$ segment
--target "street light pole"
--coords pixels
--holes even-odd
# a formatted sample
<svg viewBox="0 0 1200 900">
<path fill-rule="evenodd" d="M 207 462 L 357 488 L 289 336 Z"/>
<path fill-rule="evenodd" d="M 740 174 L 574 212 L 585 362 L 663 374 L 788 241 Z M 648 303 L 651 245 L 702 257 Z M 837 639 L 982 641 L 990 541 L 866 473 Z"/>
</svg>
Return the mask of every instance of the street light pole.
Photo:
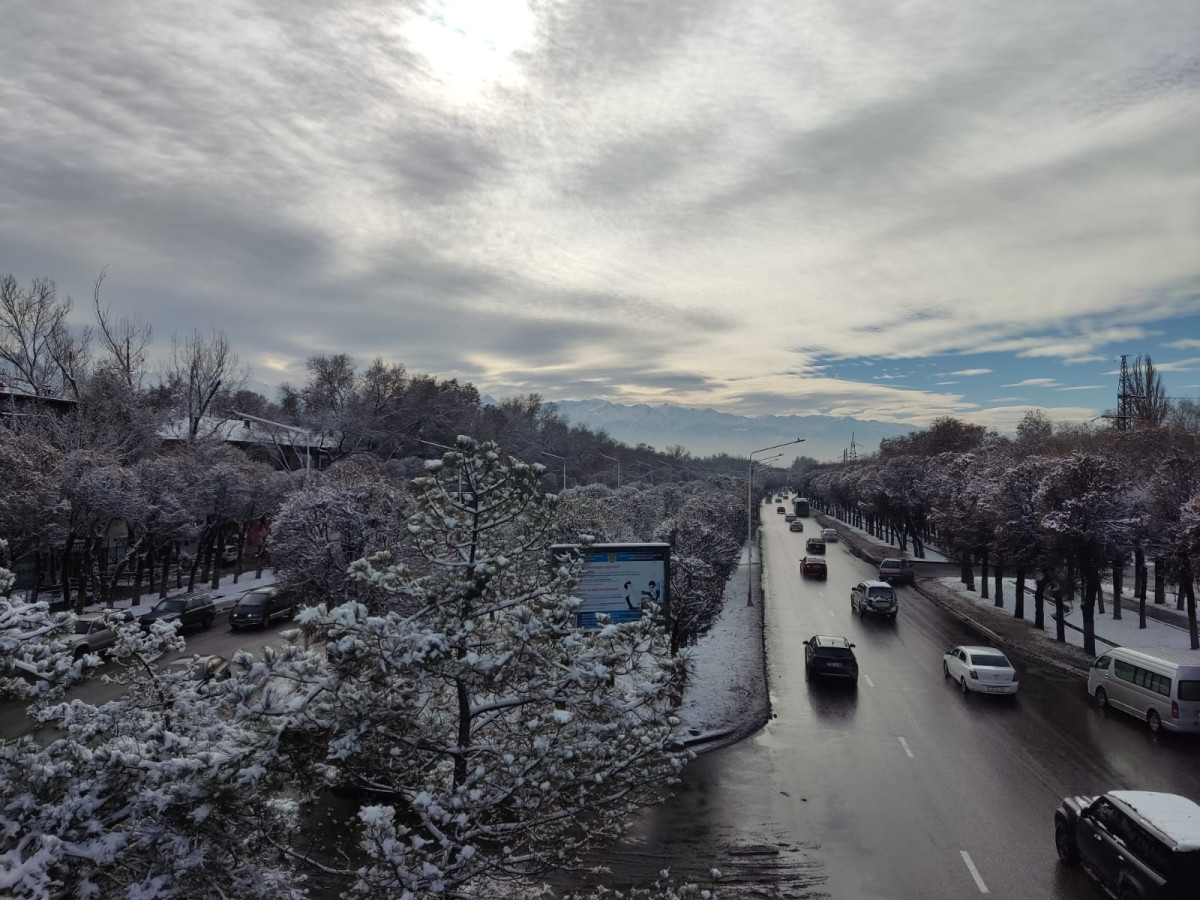
<svg viewBox="0 0 1200 900">
<path fill-rule="evenodd" d="M 752 575 L 753 537 L 752 514 L 752 492 L 754 455 L 798 443 L 802 442 L 806 439 L 796 439 L 750 452 L 749 459 L 747 481 L 748 556 L 747 577 L 748 582 L 747 593 L 747 606 L 752 606 L 752 592 L 753 580 Z"/>
<path fill-rule="evenodd" d="M 539 451 L 542 455 L 546 455 L 558 459 L 562 461 L 562 484 L 559 492 L 565 491 L 566 481 L 566 462 L 565 457 L 545 451 Z"/>
<path fill-rule="evenodd" d="M 606 455 L 597 453 L 600 457 L 614 461 L 617 465 L 617 489 L 620 490 L 620 482 L 621 478 L 620 473 L 620 459 Z"/>
<path fill-rule="evenodd" d="M 650 482 L 653 486 L 653 466 L 649 464 L 639 461 L 635 464 L 641 466 L 648 468 L 650 470 L 649 474 Z"/>
</svg>

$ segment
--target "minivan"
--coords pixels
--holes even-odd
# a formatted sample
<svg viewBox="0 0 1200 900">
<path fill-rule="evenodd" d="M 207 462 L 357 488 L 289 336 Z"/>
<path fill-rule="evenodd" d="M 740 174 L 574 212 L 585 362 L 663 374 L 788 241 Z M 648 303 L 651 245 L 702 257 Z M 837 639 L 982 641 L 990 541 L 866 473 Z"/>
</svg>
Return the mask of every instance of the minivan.
<svg viewBox="0 0 1200 900">
<path fill-rule="evenodd" d="M 1162 728 L 1172 731 L 1200 732 L 1200 656 L 1192 651 L 1156 649 L 1146 651 L 1117 646 L 1096 658 L 1089 671 L 1088 692 L 1102 709 L 1111 706 L 1145 721 L 1153 733 Z"/>
</svg>

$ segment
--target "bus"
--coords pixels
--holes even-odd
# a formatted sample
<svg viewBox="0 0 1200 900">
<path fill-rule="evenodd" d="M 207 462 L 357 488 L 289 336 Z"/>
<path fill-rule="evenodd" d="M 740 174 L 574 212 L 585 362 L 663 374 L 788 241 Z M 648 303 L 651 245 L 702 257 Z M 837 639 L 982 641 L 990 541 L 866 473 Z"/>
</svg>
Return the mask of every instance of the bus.
<svg viewBox="0 0 1200 900">
<path fill-rule="evenodd" d="M 810 514 L 810 510 L 809 501 L 805 498 L 797 498 L 794 502 L 794 512 L 797 517 L 808 517 Z"/>
</svg>

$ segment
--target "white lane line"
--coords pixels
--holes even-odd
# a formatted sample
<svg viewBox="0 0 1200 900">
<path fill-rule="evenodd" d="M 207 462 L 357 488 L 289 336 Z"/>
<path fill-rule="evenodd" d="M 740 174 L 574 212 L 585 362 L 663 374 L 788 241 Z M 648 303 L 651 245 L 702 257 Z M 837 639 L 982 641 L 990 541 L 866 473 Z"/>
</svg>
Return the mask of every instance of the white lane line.
<svg viewBox="0 0 1200 900">
<path fill-rule="evenodd" d="M 967 851 L 961 849 L 960 853 L 981 894 L 987 894 L 989 891 Z"/>
<path fill-rule="evenodd" d="M 867 683 L 870 687 L 874 688 L 875 686 L 869 675 L 863 672 L 863 677 L 866 679 Z"/>
<path fill-rule="evenodd" d="M 914 755 L 911 750 L 906 740 L 903 736 L 898 736 L 898 739 L 902 747 L 909 758 L 914 758 Z"/>
</svg>

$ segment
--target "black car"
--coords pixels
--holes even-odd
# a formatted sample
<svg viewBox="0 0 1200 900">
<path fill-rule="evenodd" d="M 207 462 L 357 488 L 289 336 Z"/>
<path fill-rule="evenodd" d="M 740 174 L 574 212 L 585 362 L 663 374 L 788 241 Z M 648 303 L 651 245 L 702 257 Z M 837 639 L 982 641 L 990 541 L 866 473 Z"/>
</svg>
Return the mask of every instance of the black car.
<svg viewBox="0 0 1200 900">
<path fill-rule="evenodd" d="M 197 626 L 207 629 L 211 627 L 215 618 L 216 610 L 214 602 L 210 595 L 198 592 L 188 595 L 160 600 L 150 611 L 142 615 L 138 620 L 142 628 L 147 631 L 155 621 L 179 621 L 181 630 Z"/>
<path fill-rule="evenodd" d="M 1115 790 L 1098 797 L 1066 797 L 1055 812 L 1055 846 L 1061 860 L 1068 865 L 1082 864 L 1101 885 L 1121 900 L 1182 900 L 1195 897 L 1200 878 L 1200 805 L 1187 798 L 1169 793 Z"/>
<path fill-rule="evenodd" d="M 824 539 L 813 537 L 806 540 L 806 552 L 810 554 L 823 554 L 827 551 Z"/>
<path fill-rule="evenodd" d="M 811 678 L 820 675 L 833 676 L 850 679 L 856 684 L 858 677 L 858 663 L 852 648 L 856 646 L 843 636 L 815 635 L 805 641 L 805 669 L 806 677 Z"/>
<path fill-rule="evenodd" d="M 256 625 L 265 628 L 276 618 L 293 618 L 299 605 L 294 597 L 274 586 L 254 588 L 242 595 L 230 612 L 230 629 L 236 631 L 239 627 Z"/>
</svg>

